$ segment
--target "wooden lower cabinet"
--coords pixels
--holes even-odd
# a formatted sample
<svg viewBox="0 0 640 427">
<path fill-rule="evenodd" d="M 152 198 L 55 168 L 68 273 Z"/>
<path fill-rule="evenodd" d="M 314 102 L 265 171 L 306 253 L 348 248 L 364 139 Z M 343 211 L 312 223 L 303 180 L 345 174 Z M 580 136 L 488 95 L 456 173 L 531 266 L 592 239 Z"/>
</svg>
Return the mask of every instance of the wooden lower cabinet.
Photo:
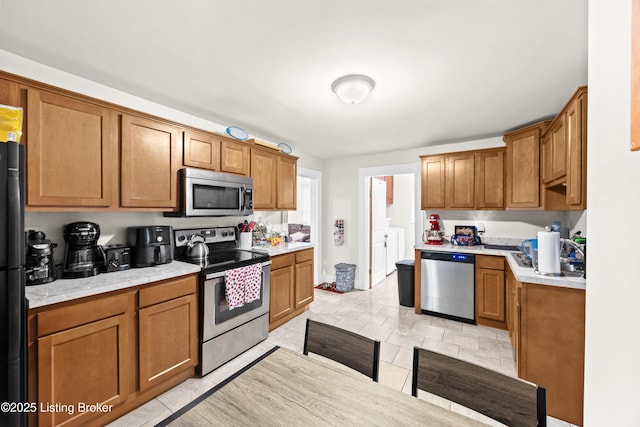
<svg viewBox="0 0 640 427">
<path fill-rule="evenodd" d="M 314 298 L 313 265 L 313 248 L 281 255 L 273 256 L 270 277 L 270 298 L 269 331 L 274 329 L 306 310 Z"/>
<path fill-rule="evenodd" d="M 520 351 L 518 369 L 520 378 L 539 384 L 547 389 L 547 414 L 579 426 L 583 424 L 584 370 L 585 330 L 585 290 L 545 285 L 522 283 L 520 319 Z"/>
<path fill-rule="evenodd" d="M 478 324 L 503 329 L 507 329 L 506 317 L 505 292 L 504 257 L 500 256 L 496 256 L 476 255 L 476 320 Z"/>
<path fill-rule="evenodd" d="M 29 384 L 37 386 L 37 390 L 30 390 L 30 399 L 38 400 L 37 426 L 104 425 L 195 374 L 195 366 L 198 362 L 197 349 L 197 275 L 189 275 L 114 294 L 92 297 L 81 302 L 65 303 L 58 307 L 31 310 L 29 314 L 29 337 L 33 337 L 37 349 L 29 352 L 30 358 L 37 355 L 37 361 L 30 360 L 30 368 L 38 366 L 36 372 L 30 369 Z M 146 300 L 148 306 L 138 308 Z M 30 424 L 35 424 L 35 420 L 30 418 Z"/>
</svg>

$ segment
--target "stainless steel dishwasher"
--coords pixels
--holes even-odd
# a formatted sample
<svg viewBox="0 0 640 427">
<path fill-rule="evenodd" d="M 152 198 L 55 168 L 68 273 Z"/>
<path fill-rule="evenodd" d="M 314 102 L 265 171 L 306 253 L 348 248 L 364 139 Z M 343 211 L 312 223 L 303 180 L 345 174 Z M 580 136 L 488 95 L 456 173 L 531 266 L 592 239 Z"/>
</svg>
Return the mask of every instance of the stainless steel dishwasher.
<svg viewBox="0 0 640 427">
<path fill-rule="evenodd" d="M 421 309 L 424 313 L 469 323 L 475 323 L 475 255 L 469 254 L 421 251 Z"/>
</svg>

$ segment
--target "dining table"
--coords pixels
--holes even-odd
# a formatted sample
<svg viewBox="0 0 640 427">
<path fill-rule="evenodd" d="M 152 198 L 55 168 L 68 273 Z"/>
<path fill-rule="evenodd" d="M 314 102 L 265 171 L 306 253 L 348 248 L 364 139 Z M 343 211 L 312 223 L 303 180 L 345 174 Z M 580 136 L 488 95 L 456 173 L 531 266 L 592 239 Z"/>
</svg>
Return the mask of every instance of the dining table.
<svg viewBox="0 0 640 427">
<path fill-rule="evenodd" d="M 275 347 L 264 355 L 158 425 L 185 426 L 403 426 L 457 427 L 486 425 L 480 422 L 374 381 L 364 376 L 357 376 L 330 361 L 304 355 L 282 347 Z"/>
</svg>

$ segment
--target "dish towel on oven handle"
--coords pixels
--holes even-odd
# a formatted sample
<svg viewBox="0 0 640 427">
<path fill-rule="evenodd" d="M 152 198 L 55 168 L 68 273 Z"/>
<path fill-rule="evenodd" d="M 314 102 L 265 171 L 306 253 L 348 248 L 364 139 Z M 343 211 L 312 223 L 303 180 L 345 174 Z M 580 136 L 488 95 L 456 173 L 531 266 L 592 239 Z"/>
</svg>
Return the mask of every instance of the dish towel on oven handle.
<svg viewBox="0 0 640 427">
<path fill-rule="evenodd" d="M 230 310 L 241 307 L 246 303 L 252 302 L 260 298 L 262 268 L 261 264 L 257 263 L 251 265 L 230 270 L 225 271 L 225 294 L 228 306 Z"/>
</svg>

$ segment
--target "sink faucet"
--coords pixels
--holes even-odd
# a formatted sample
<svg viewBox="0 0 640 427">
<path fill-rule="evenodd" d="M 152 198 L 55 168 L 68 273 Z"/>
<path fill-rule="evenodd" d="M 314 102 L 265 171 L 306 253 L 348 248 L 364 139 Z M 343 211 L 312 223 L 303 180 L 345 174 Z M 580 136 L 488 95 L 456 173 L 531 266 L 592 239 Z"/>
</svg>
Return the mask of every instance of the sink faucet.
<svg viewBox="0 0 640 427">
<path fill-rule="evenodd" d="M 583 246 L 578 244 L 572 240 L 570 239 L 561 239 L 563 246 L 566 245 L 571 247 L 575 249 L 575 251 L 581 256 L 577 256 L 576 259 L 578 259 L 582 258 L 582 260 L 584 264 L 584 276 L 586 279 L 586 247 L 583 248 Z"/>
</svg>

